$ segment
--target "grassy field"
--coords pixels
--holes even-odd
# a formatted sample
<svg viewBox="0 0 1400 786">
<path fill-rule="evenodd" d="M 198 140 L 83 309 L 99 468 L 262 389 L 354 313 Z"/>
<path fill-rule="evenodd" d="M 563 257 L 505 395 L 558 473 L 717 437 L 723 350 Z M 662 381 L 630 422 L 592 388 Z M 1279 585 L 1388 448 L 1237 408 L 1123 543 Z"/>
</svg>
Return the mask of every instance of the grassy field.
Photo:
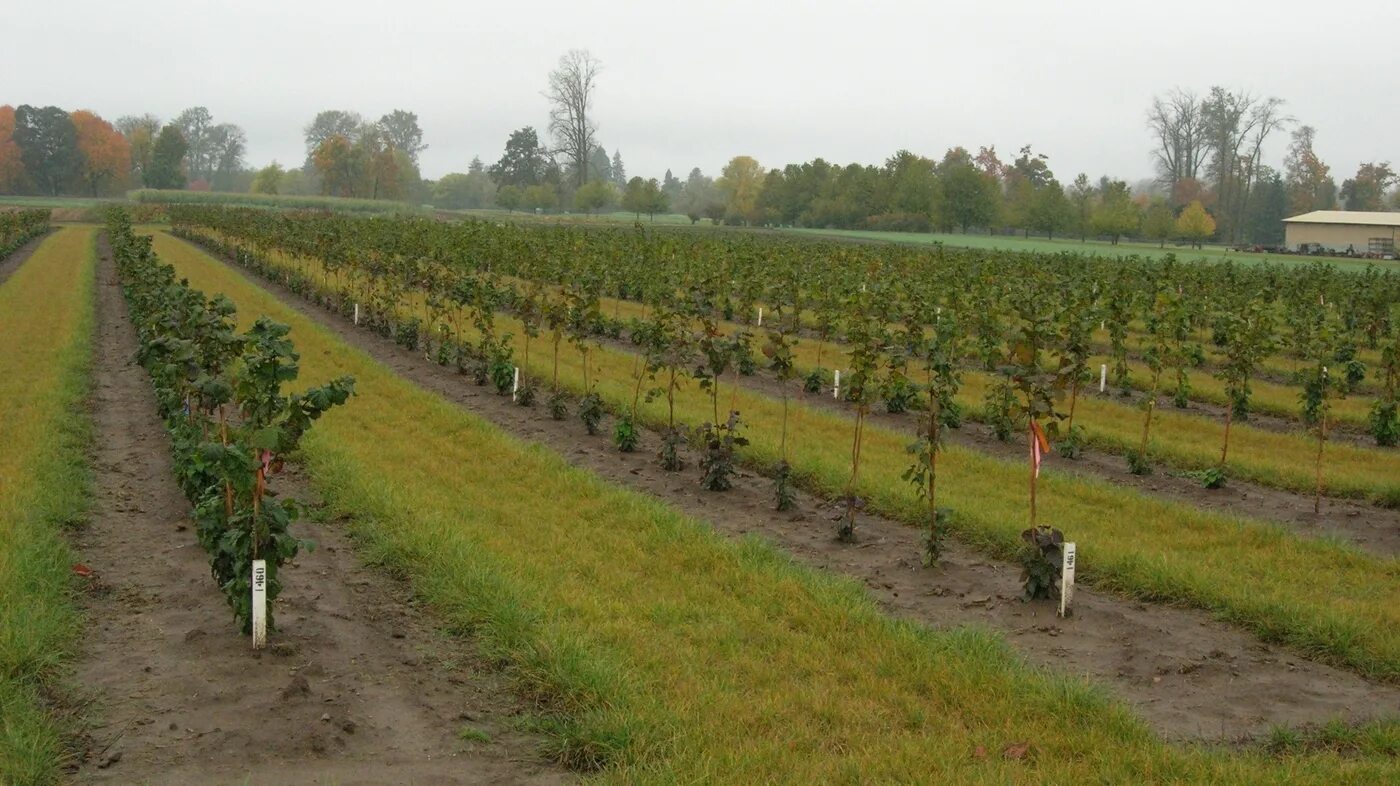
<svg viewBox="0 0 1400 786">
<path fill-rule="evenodd" d="M 1144 599 L 1192 604 L 1309 654 L 1391 682 L 1400 680 L 1400 561 L 1369 556 L 1344 545 L 1297 537 L 1277 527 L 1160 500 L 1102 481 L 1051 473 L 1042 479 L 1041 516 L 1081 543 L 1081 574 L 1099 586 Z M 995 554 L 1011 557 L 1018 549 L 1027 514 L 1025 466 L 952 446 L 940 458 L 940 503 L 954 509 L 951 526 L 967 540 Z M 852 428 L 850 417 L 793 405 L 791 460 L 798 482 L 832 499 L 840 496 L 848 478 Z M 913 487 L 899 478 L 910 462 L 906 449 L 910 434 L 868 424 L 863 449 L 863 472 L 857 489 L 874 510 L 913 523 L 923 522 L 927 511 Z M 743 413 L 747 436 L 754 441 L 744 454 L 758 467 L 770 467 L 778 462 L 782 405 L 774 399 L 722 381 L 721 401 Z M 592 351 L 590 367 L 598 392 L 616 412 L 627 408 L 633 399 L 635 354 L 601 347 Z M 709 395 L 691 383 L 677 397 L 678 420 L 695 425 L 712 419 Z M 566 348 L 560 358 L 562 383 L 576 392 L 583 388 L 583 364 L 579 353 Z M 536 341 L 525 372 L 548 381 L 553 359 L 544 338 Z M 162 233 L 156 240 L 161 255 L 184 260 L 196 250 Z M 665 425 L 665 401 L 659 400 L 641 405 L 640 418 L 653 425 Z M 522 357 L 521 325 L 505 315 L 497 317 L 498 330 L 514 334 L 517 359 Z M 406 306 L 421 314 L 421 303 Z"/>
<path fill-rule="evenodd" d="M 1323 261 L 1345 268 L 1363 269 L 1367 264 L 1395 267 L 1400 263 L 1361 260 L 1343 257 L 1320 257 L 1240 252 L 1221 246 L 1209 245 L 1195 250 L 1187 246 L 1177 247 L 1169 244 L 1163 249 L 1155 243 L 1121 241 L 1116 245 L 1100 240 L 1081 241 L 1075 238 L 1025 238 L 1018 236 L 947 233 L 918 233 L 790 228 L 782 231 L 852 240 L 889 242 L 920 245 L 942 244 L 953 247 L 1048 253 L 1079 253 L 1110 257 L 1133 255 L 1158 259 L 1170 253 L 1182 260 L 1204 259 L 1213 261 L 1230 260 L 1252 264 L 1267 262 L 1290 264 L 1309 264 L 1315 261 Z"/>
<path fill-rule="evenodd" d="M 611 486 L 542 449 L 532 448 L 404 381 L 187 244 L 158 235 L 157 248 L 193 285 L 235 298 L 245 322 L 262 313 L 291 324 L 307 379 L 355 374 L 359 394 L 352 404 L 325 417 L 303 448 L 313 481 L 353 523 L 378 560 L 404 573 L 454 627 L 477 635 L 549 713 L 543 725 L 574 765 L 606 764 L 595 779 L 616 783 L 907 782 L 1009 783 L 1094 782 L 1334 783 L 1340 780 L 1383 780 L 1398 774 L 1395 759 L 1380 755 L 1346 757 L 1328 752 L 1280 758 L 1164 745 L 1121 707 L 1080 682 L 1036 672 L 1017 660 L 998 637 L 972 630 L 937 632 L 889 619 L 852 584 L 796 566 L 760 542 L 729 542 L 654 500 Z M 1004 745 L 1030 741 L 1030 753 L 1020 760 L 1000 755 Z M 1377 736 L 1387 746 L 1395 732 L 1383 728 Z"/>
<path fill-rule="evenodd" d="M 0 195 L 0 206 L 14 206 L 38 208 L 44 207 L 57 209 L 70 208 L 76 209 L 89 208 L 99 205 L 121 200 L 75 197 L 44 197 Z"/>
<path fill-rule="evenodd" d="M 1332 263 L 1343 269 L 1362 269 L 1368 264 L 1395 267 L 1400 263 L 1362 260 L 1344 257 L 1306 256 L 1242 252 L 1218 245 L 1206 245 L 1200 248 L 1124 240 L 1115 245 L 1108 241 L 1095 239 L 1023 237 L 1019 235 L 996 235 L 953 233 L 928 233 L 786 227 L 774 229 L 717 226 L 706 218 L 693 226 L 724 231 L 750 231 L 777 232 L 863 242 L 884 242 L 917 245 L 943 244 L 950 247 L 1047 253 L 1078 253 L 1109 257 L 1134 255 L 1159 259 L 1170 253 L 1182 260 L 1237 261 L 1251 265 L 1268 261 L 1289 264 L 1306 264 L 1316 261 Z M 486 220 L 523 220 L 572 223 L 593 222 L 630 224 L 639 220 L 634 213 L 619 211 L 595 214 L 534 213 L 529 211 L 508 211 L 497 209 L 441 211 Z M 639 218 L 644 225 L 691 226 L 689 218 L 680 214 L 658 214 L 653 218 L 644 215 Z"/>
<path fill-rule="evenodd" d="M 388 200 L 354 199 L 324 196 L 278 195 L 243 193 L 173 190 L 142 189 L 129 192 L 128 199 L 139 204 L 213 204 L 274 209 L 319 210 L 356 213 L 387 213 L 424 212 L 418 206 L 403 202 Z"/>
<path fill-rule="evenodd" d="M 94 235 L 91 229 L 70 228 L 50 237 L 0 289 L 0 448 L 0 784 L 18 784 L 58 782 L 65 751 L 60 730 L 46 710 L 54 679 L 59 676 L 80 626 L 70 590 L 72 556 L 61 531 L 79 519 L 87 504 L 85 450 L 90 426 L 83 413 L 93 329 Z"/>
</svg>

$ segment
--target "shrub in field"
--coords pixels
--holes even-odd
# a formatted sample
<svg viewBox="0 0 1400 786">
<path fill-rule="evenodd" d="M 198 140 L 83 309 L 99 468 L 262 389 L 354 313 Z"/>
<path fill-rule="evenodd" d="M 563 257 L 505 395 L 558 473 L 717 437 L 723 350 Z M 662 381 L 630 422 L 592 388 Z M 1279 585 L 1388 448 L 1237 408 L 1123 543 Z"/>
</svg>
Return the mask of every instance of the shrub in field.
<svg viewBox="0 0 1400 786">
<path fill-rule="evenodd" d="M 859 480 L 864 429 L 872 404 L 878 393 L 878 380 L 888 336 L 884 320 L 876 311 L 875 293 L 863 290 L 851 296 L 847 311 L 850 317 L 846 332 L 850 355 L 849 373 L 843 380 L 846 399 L 856 405 L 855 421 L 852 432 L 851 471 L 843 493 L 845 512 L 838 523 L 837 538 L 844 542 L 855 541 L 856 514 L 864 506 L 856 493 Z"/>
<path fill-rule="evenodd" d="M 1146 340 L 1147 344 L 1142 354 L 1144 362 L 1148 369 L 1148 382 L 1141 405 L 1144 412 L 1144 418 L 1141 437 L 1137 448 L 1127 451 L 1127 461 L 1131 473 L 1137 475 L 1151 474 L 1152 467 L 1148 451 L 1150 432 L 1155 412 L 1161 377 L 1165 367 L 1171 358 L 1172 347 L 1170 341 L 1173 330 L 1169 315 L 1173 308 L 1173 301 L 1177 297 L 1168 291 L 1159 291 L 1156 296 L 1148 316 Z"/>
<path fill-rule="evenodd" d="M 1065 427 L 1057 432 L 1056 448 L 1060 455 L 1070 458 L 1077 458 L 1082 452 L 1085 443 L 1084 428 L 1074 424 L 1078 400 L 1084 384 L 1090 377 L 1089 360 L 1093 353 L 1092 332 L 1096 317 L 1089 294 L 1080 291 L 1061 314 L 1058 340 L 1063 370 L 1069 381 L 1069 403 Z"/>
<path fill-rule="evenodd" d="M 584 378 L 584 393 L 579 401 L 579 416 L 590 436 L 597 434 L 603 417 L 605 413 L 602 400 L 594 390 L 596 382 L 593 377 L 590 356 L 594 344 L 591 327 L 598 316 L 597 281 L 585 280 L 569 287 L 565 294 L 565 327 L 570 341 L 580 353 Z"/>
<path fill-rule="evenodd" d="M 1026 599 L 1042 599 L 1055 597 L 1058 592 L 1063 558 L 1063 532 L 1050 526 L 1038 525 L 1024 530 L 1021 534 L 1023 545 L 1019 555 L 1022 571 L 1023 592 Z"/>
<path fill-rule="evenodd" d="M 1310 342 L 1299 352 L 1311 362 L 1302 372 L 1301 419 L 1317 439 L 1315 462 L 1316 483 L 1314 512 L 1319 514 L 1323 487 L 1322 469 L 1325 445 L 1331 432 L 1329 420 L 1335 398 L 1342 396 L 1346 389 L 1345 376 L 1334 373 L 1328 364 L 1335 362 L 1338 338 L 1337 327 L 1326 310 L 1321 306 L 1309 310 L 1308 318 L 1309 328 L 1306 332 Z"/>
<path fill-rule="evenodd" d="M 732 412 L 724 424 L 704 423 L 699 430 L 699 437 L 702 447 L 700 466 L 702 473 L 701 487 L 711 491 L 724 491 L 732 488 L 733 478 L 738 472 L 737 449 L 749 444 L 748 440 L 739 433 L 740 421 L 739 412 Z"/>
<path fill-rule="evenodd" d="M 1381 349 L 1381 363 L 1379 371 L 1381 379 L 1382 391 L 1373 405 L 1369 420 L 1371 433 L 1378 445 L 1385 446 L 1395 446 L 1400 440 L 1400 415 L 1397 411 L 1397 391 L 1400 387 L 1400 336 L 1392 335 Z M 1393 330 L 1400 332 L 1400 323 Z"/>
<path fill-rule="evenodd" d="M 780 430 L 780 459 L 774 474 L 776 509 L 780 511 L 790 510 L 796 500 L 791 483 L 791 467 L 788 461 L 789 415 L 789 386 L 796 373 L 794 350 L 796 343 L 795 334 L 798 326 L 796 317 L 784 314 L 783 307 L 780 303 L 769 330 L 767 342 L 763 350 L 780 388 L 782 404 L 782 414 Z M 797 297 L 795 291 L 790 291 L 793 312 L 796 312 Z"/>
<path fill-rule="evenodd" d="M 943 429 L 948 426 L 945 414 L 950 407 L 957 407 L 954 402 L 962 377 L 958 362 L 964 351 L 962 329 L 954 314 L 938 311 L 935 316 L 931 330 L 926 333 L 920 328 L 916 354 L 924 363 L 925 376 L 924 391 L 927 397 L 927 405 L 920 422 L 919 438 L 907 447 L 914 460 L 901 477 L 912 484 L 929 507 L 923 561 L 926 566 L 936 565 L 940 559 L 946 533 L 940 525 L 940 510 L 937 506 L 937 456 L 942 447 Z"/>
<path fill-rule="evenodd" d="M 4 258 L 32 239 L 48 231 L 51 211 L 46 209 L 4 210 L 0 208 L 0 259 Z"/>
<path fill-rule="evenodd" d="M 261 317 L 242 335 L 235 330 L 234 305 L 222 296 L 209 300 L 177 279 L 172 268 L 158 263 L 148 238 L 133 235 L 127 215 L 115 210 L 108 217 L 108 231 L 123 289 L 139 334 L 138 360 L 151 376 L 161 413 L 172 436 L 179 482 L 194 507 L 198 540 L 209 553 L 212 571 L 245 634 L 251 631 L 251 577 L 253 560 L 267 560 L 268 600 L 276 599 L 281 587 L 277 569 L 309 544 L 289 532 L 298 508 L 276 497 L 267 484 L 312 425 L 328 410 L 345 403 L 353 392 L 354 380 L 346 377 L 291 395 L 282 389 L 298 377 L 298 358 L 285 326 Z"/>
<path fill-rule="evenodd" d="M 1250 381 L 1260 362 L 1272 348 L 1273 316 L 1258 302 L 1245 304 L 1239 304 L 1219 316 L 1218 322 L 1222 327 L 1225 338 L 1225 358 L 1216 374 L 1223 383 L 1230 403 L 1227 409 L 1221 455 L 1218 466 L 1223 470 L 1228 456 L 1230 430 L 1233 418 L 1246 419 L 1249 412 Z"/>
</svg>

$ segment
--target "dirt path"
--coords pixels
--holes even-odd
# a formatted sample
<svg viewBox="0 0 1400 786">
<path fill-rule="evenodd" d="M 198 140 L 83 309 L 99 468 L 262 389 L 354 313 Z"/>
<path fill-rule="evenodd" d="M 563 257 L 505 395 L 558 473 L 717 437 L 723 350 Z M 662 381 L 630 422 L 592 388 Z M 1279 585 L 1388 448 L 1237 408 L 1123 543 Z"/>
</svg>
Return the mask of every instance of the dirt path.
<svg viewBox="0 0 1400 786">
<path fill-rule="evenodd" d="M 832 539 L 836 510 L 824 500 L 800 493 L 796 511 L 774 512 L 770 480 L 745 472 L 730 492 L 716 494 L 700 490 L 692 454 L 683 473 L 664 473 L 654 459 L 660 439 L 646 431 L 636 453 L 619 454 L 606 436 L 586 437 L 576 417 L 556 423 L 541 407 L 523 408 L 458 374 L 353 325 L 351 321 L 292 294 L 285 288 L 248 274 L 284 302 L 414 382 L 528 440 L 537 442 L 611 481 L 664 500 L 729 536 L 762 535 L 804 563 L 856 577 L 890 612 L 940 628 L 977 623 L 1001 631 L 1032 662 L 1098 681 L 1136 707 L 1147 721 L 1169 738 L 1233 739 L 1264 732 L 1272 725 L 1297 725 L 1335 718 L 1362 719 L 1400 711 L 1400 689 L 1374 684 L 1352 673 L 1313 663 L 1198 611 L 1139 603 L 1083 589 L 1076 596 L 1076 615 L 1061 621 L 1050 604 L 1020 602 L 1019 569 L 952 542 L 939 570 L 924 569 L 919 563 L 920 532 L 902 523 L 870 516 L 861 517 L 861 543 L 851 547 Z"/>
<path fill-rule="evenodd" d="M 320 545 L 285 572 L 273 648 L 259 658 L 236 630 L 193 533 L 186 501 L 173 479 L 168 442 L 145 371 L 131 363 L 137 341 L 105 250 L 99 269 L 95 384 L 93 393 L 95 497 L 91 522 L 78 537 L 77 550 L 96 573 L 84 598 L 89 622 L 75 676 L 79 687 L 94 691 L 85 713 L 90 731 L 75 774 L 81 783 L 215 784 L 562 783 L 573 779 L 539 757 L 539 740 L 511 730 L 520 707 L 497 678 L 479 667 L 468 642 L 439 636 L 402 585 L 358 564 L 351 542 L 335 527 L 304 521 L 296 529 Z M 285 491 L 307 500 L 304 482 L 286 476 L 275 481 Z M 489 734 L 489 742 L 466 742 L 456 735 L 466 726 Z"/>
<path fill-rule="evenodd" d="M 23 265 L 45 239 L 51 236 L 53 229 L 32 239 L 8 256 L 0 259 L 0 285 L 3 285 L 10 276 Z"/>
</svg>

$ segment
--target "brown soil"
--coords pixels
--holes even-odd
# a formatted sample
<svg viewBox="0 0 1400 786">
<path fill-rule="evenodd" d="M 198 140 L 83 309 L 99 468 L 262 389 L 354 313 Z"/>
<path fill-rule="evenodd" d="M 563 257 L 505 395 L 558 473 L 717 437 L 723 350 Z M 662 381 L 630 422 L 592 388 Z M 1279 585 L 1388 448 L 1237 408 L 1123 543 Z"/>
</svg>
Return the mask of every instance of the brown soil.
<svg viewBox="0 0 1400 786">
<path fill-rule="evenodd" d="M 574 779 L 541 758 L 541 740 L 515 731 L 522 708 L 498 677 L 482 667 L 469 642 L 439 634 L 404 585 L 361 565 L 341 528 L 307 521 L 295 525 L 298 535 L 316 540 L 318 547 L 286 568 L 272 647 L 259 656 L 237 631 L 193 533 L 189 507 L 173 478 L 168 442 L 145 371 L 131 362 L 137 343 L 106 251 L 99 267 L 95 388 L 93 393 L 95 496 L 91 521 L 77 537 L 77 549 L 95 573 L 83 598 L 89 619 L 74 677 L 81 690 L 93 692 L 85 708 L 86 748 L 78 753 L 75 779 L 84 783 L 240 783 L 263 784 L 506 783 L 555 784 Z M 315 504 L 294 470 L 274 481 L 283 492 Z M 456 736 L 466 726 L 490 734 L 490 742 L 466 742 Z"/>
<path fill-rule="evenodd" d="M 1020 601 L 1019 567 L 987 558 L 958 543 L 949 543 L 941 567 L 927 570 L 920 565 L 921 533 L 905 524 L 872 516 L 861 516 L 858 545 L 845 545 L 832 538 L 838 510 L 825 500 L 799 493 L 796 511 L 774 512 L 771 480 L 744 472 L 729 493 L 709 493 L 699 488 L 693 454 L 681 473 L 666 473 L 657 465 L 658 436 L 646 431 L 636 453 L 620 454 L 606 436 L 587 437 L 576 418 L 554 422 L 542 407 L 522 408 L 457 374 L 355 326 L 347 319 L 299 298 L 279 285 L 251 276 L 289 305 L 408 379 L 519 436 L 542 445 L 613 482 L 666 501 L 729 536 L 757 535 L 772 542 L 804 563 L 854 577 L 890 612 L 940 628 L 974 624 L 1000 631 L 1030 662 L 1101 683 L 1135 707 L 1150 724 L 1169 738 L 1233 740 L 1263 732 L 1274 724 L 1294 726 L 1338 718 L 1360 721 L 1400 710 L 1400 689 L 1370 682 L 1352 673 L 1314 663 L 1195 610 L 1143 604 L 1082 588 L 1075 595 L 1075 616 L 1061 620 L 1050 603 Z"/>
<path fill-rule="evenodd" d="M 0 259 L 0 284 L 4 283 L 11 275 L 23 265 L 39 246 L 52 232 L 47 232 L 37 237 L 32 239 L 8 256 Z"/>
</svg>

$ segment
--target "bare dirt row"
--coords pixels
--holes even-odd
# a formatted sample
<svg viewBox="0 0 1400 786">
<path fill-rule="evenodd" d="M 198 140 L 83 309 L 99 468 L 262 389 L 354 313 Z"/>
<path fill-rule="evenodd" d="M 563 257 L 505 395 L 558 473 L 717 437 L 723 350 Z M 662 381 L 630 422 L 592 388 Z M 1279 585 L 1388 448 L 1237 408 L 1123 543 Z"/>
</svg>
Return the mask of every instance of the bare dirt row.
<svg viewBox="0 0 1400 786">
<path fill-rule="evenodd" d="M 251 276 L 293 308 L 407 378 L 524 439 L 541 444 L 617 484 L 660 498 L 729 536 L 757 535 L 776 543 L 801 562 L 856 578 L 892 613 L 938 627 L 981 625 L 1003 632 L 1010 643 L 1030 661 L 1062 673 L 1081 675 L 1104 685 L 1137 708 L 1148 722 L 1169 738 L 1235 740 L 1261 733 L 1273 725 L 1303 725 L 1335 718 L 1362 720 L 1400 708 L 1400 690 L 1307 660 L 1195 610 L 1145 604 L 1085 589 L 1076 594 L 1076 615 L 1058 619 L 1051 604 L 1020 601 L 1019 567 L 987 558 L 960 544 L 951 543 L 941 567 L 929 570 L 919 565 L 920 532 L 904 524 L 873 516 L 861 517 L 861 542 L 853 546 L 834 541 L 832 520 L 839 514 L 830 502 L 800 493 L 796 511 L 773 511 L 771 481 L 745 472 L 730 492 L 712 493 L 701 490 L 692 454 L 686 471 L 668 474 L 656 463 L 657 434 L 646 432 L 636 453 L 619 453 L 605 436 L 587 437 L 577 420 L 553 421 L 541 407 L 523 408 L 456 373 L 356 326 L 348 319 L 305 300 L 271 282 Z"/>
</svg>

